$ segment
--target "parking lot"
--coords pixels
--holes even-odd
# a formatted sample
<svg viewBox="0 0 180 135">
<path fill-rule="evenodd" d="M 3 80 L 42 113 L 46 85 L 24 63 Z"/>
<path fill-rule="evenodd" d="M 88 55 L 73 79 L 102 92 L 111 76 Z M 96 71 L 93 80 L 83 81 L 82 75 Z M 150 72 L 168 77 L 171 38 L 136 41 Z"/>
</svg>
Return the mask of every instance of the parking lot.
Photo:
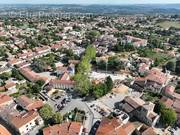
<svg viewBox="0 0 180 135">
<path fill-rule="evenodd" d="M 53 107 L 54 111 L 59 112 L 63 113 L 61 114 L 63 115 L 75 109 L 73 108 L 77 108 L 85 111 L 87 119 L 85 120 L 83 124 L 87 132 L 87 134 L 90 132 L 91 128 L 97 121 L 102 119 L 102 117 L 108 116 L 114 109 L 114 104 L 121 101 L 127 96 L 129 95 L 140 96 L 140 93 L 136 92 L 128 93 L 127 94 L 123 93 L 116 94 L 114 93 L 110 93 L 101 98 L 97 100 L 89 101 L 83 101 L 82 98 L 78 97 L 71 96 L 71 94 L 69 93 L 64 92 L 60 94 L 56 94 L 55 96 L 49 98 L 47 102 Z"/>
</svg>

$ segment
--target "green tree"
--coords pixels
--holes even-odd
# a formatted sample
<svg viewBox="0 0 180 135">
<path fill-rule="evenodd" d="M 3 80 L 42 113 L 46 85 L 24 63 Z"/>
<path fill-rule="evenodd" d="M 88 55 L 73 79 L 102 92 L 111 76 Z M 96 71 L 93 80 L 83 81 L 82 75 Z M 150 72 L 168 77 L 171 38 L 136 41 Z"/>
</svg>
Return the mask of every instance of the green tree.
<svg viewBox="0 0 180 135">
<path fill-rule="evenodd" d="M 52 118 L 53 119 L 53 123 L 56 124 L 60 124 L 63 120 L 63 118 L 60 112 L 58 112 L 54 114 Z"/>
<path fill-rule="evenodd" d="M 5 57 L 6 55 L 7 49 L 4 47 L 0 47 L 0 55 L 1 57 Z"/>
<path fill-rule="evenodd" d="M 93 86 L 93 93 L 96 98 L 99 98 L 105 95 L 107 90 L 107 88 L 106 84 L 102 83 L 98 84 Z"/>
<path fill-rule="evenodd" d="M 41 87 L 45 84 L 45 81 L 43 80 L 38 80 L 37 82 L 36 80 L 36 85 L 40 85 L 38 86 Z"/>
<path fill-rule="evenodd" d="M 166 69 L 169 70 L 173 72 L 175 72 L 176 64 L 174 61 L 169 61 L 166 65 Z"/>
<path fill-rule="evenodd" d="M 94 40 L 95 42 L 95 40 L 99 35 L 100 37 L 100 32 L 95 30 L 93 30 L 86 33 L 86 38 L 93 42 Z"/>
<path fill-rule="evenodd" d="M 180 74 L 180 58 L 178 58 L 176 62 L 176 66 L 175 71 L 179 76 Z"/>
<path fill-rule="evenodd" d="M 163 110 L 167 107 L 161 102 L 157 102 L 159 103 L 156 103 L 154 110 L 156 113 L 160 114 L 162 110 Z"/>
<path fill-rule="evenodd" d="M 50 105 L 46 104 L 39 110 L 39 112 L 40 116 L 44 119 L 42 120 L 49 121 L 53 116 L 53 110 Z"/>
<path fill-rule="evenodd" d="M 176 113 L 173 109 L 169 108 L 165 108 L 167 109 L 163 109 L 161 112 L 161 120 L 165 126 L 171 126 L 175 123 L 176 119 L 177 118 Z"/>
<path fill-rule="evenodd" d="M 111 91 L 113 88 L 113 81 L 111 77 L 109 76 L 108 76 L 105 81 L 105 83 L 107 87 L 107 92 Z"/>
<path fill-rule="evenodd" d="M 90 80 L 89 80 L 87 75 L 78 73 L 78 74 L 75 75 L 74 79 L 76 83 L 75 84 L 75 89 L 79 91 L 82 95 L 88 95 L 91 85 L 91 84 Z"/>
<path fill-rule="evenodd" d="M 89 45 L 86 49 L 85 56 L 86 57 L 90 60 L 97 58 L 96 57 L 96 49 L 94 47 L 90 45 L 90 47 Z"/>
<path fill-rule="evenodd" d="M 160 119 L 162 123 L 166 126 L 170 126 L 174 124 L 176 120 L 176 113 L 173 109 L 169 108 L 166 108 L 166 107 L 161 101 L 157 103 L 154 109 L 155 112 L 161 115 Z"/>
<path fill-rule="evenodd" d="M 19 80 L 23 80 L 24 78 L 23 77 L 19 72 L 19 71 L 14 68 L 12 70 L 12 75 L 11 76 Z"/>
<path fill-rule="evenodd" d="M 77 69 L 79 73 L 86 74 L 90 72 L 91 70 L 91 64 L 89 63 L 89 59 L 88 59 L 85 57 L 84 57 L 78 66 L 78 67 Z"/>
<path fill-rule="evenodd" d="M 0 74 L 0 78 L 3 80 L 7 80 L 11 77 L 11 73 L 10 72 L 7 72 Z"/>
</svg>

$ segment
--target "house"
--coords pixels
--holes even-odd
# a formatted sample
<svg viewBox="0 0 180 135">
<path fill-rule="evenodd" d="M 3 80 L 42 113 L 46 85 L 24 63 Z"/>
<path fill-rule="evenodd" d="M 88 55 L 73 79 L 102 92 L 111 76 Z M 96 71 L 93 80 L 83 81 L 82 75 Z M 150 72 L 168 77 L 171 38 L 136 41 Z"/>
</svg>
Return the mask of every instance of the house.
<svg viewBox="0 0 180 135">
<path fill-rule="evenodd" d="M 55 43 L 56 44 L 51 45 L 51 49 L 56 51 L 61 48 L 62 48 L 62 46 L 67 42 L 64 40 L 62 40 Z"/>
<path fill-rule="evenodd" d="M 30 81 L 33 82 L 35 82 L 39 80 L 44 80 L 45 82 L 49 79 L 45 77 L 43 77 L 39 75 L 33 71 L 28 67 L 24 67 L 26 68 L 22 68 L 19 70 L 22 75 Z"/>
<path fill-rule="evenodd" d="M 133 85 L 132 86 L 134 89 L 142 91 L 142 90 L 146 88 L 146 90 L 152 90 L 154 92 L 160 93 L 163 87 L 166 86 L 166 85 L 168 82 L 169 81 L 168 74 L 162 72 L 158 69 L 157 68 L 153 68 L 150 70 L 149 71 L 145 77 L 140 77 L 136 78 Z"/>
<path fill-rule="evenodd" d="M 17 93 L 17 91 L 16 84 L 13 82 L 7 82 L 5 85 L 6 92 L 4 93 L 8 95 L 12 94 Z"/>
<path fill-rule="evenodd" d="M 17 64 L 15 66 L 20 69 L 23 68 L 27 67 L 31 65 L 29 62 L 24 61 L 24 62 Z"/>
<path fill-rule="evenodd" d="M 174 102 L 173 100 L 167 97 L 163 96 L 160 100 L 167 108 L 171 108 Z"/>
<path fill-rule="evenodd" d="M 22 107 L 24 109 L 28 111 L 35 110 L 40 108 L 44 105 L 42 100 L 32 100 L 26 96 L 25 95 L 21 95 L 23 96 L 18 97 L 16 101 L 18 105 Z"/>
<path fill-rule="evenodd" d="M 47 53 L 51 52 L 51 48 L 48 46 L 44 46 L 40 47 L 36 47 L 35 50 L 36 53 L 44 55 L 49 54 Z"/>
<path fill-rule="evenodd" d="M 144 125 L 143 124 L 140 128 L 139 127 L 137 131 L 136 129 L 133 133 L 133 135 L 159 135 L 155 132 L 154 128 Z"/>
<path fill-rule="evenodd" d="M 17 64 L 19 64 L 25 61 L 25 60 L 13 58 L 11 59 L 9 59 L 8 64 L 9 66 L 13 66 Z"/>
<path fill-rule="evenodd" d="M 18 114 L 15 113 L 9 114 L 8 119 L 9 122 L 12 127 L 16 129 L 16 131 L 22 135 L 24 135 L 28 133 L 30 131 L 35 127 L 39 125 L 42 125 L 43 124 L 43 120 L 42 119 L 37 112 L 33 111 L 28 111 L 30 112 L 26 112 Z"/>
<path fill-rule="evenodd" d="M 43 129 L 43 135 L 62 135 L 60 134 L 65 135 L 81 135 L 83 130 L 83 127 L 81 123 L 77 122 L 65 122 L 67 123 L 58 124 L 53 126 L 49 126 L 49 127 Z"/>
<path fill-rule="evenodd" d="M 175 91 L 175 87 L 171 85 L 168 85 L 164 87 L 162 91 L 162 94 L 170 98 L 174 98 L 173 97 Z"/>
<path fill-rule="evenodd" d="M 175 92 L 175 87 L 171 85 L 168 85 L 164 87 L 162 91 L 162 94 L 166 96 L 167 97 L 171 98 L 173 100 L 180 100 L 180 94 Z"/>
<path fill-rule="evenodd" d="M 56 89 L 73 89 L 74 88 L 75 82 L 70 80 L 66 80 L 52 79 L 49 83 L 49 85 Z"/>
<path fill-rule="evenodd" d="M 131 134 L 135 129 L 134 125 L 131 123 L 123 124 L 119 119 L 115 118 L 110 119 L 106 118 L 103 118 L 101 121 L 101 122 L 97 130 L 95 135 L 131 135 Z"/>
<path fill-rule="evenodd" d="M 13 98 L 9 96 L 4 94 L 0 94 L 0 107 L 5 106 L 7 106 L 11 104 L 12 102 L 13 104 Z"/>
<path fill-rule="evenodd" d="M 12 135 L 4 126 L 0 124 L 0 135 Z"/>
<path fill-rule="evenodd" d="M 147 40 L 135 37 L 127 35 L 126 37 L 125 35 L 125 43 L 132 43 L 132 45 L 136 47 L 147 46 Z"/>
<path fill-rule="evenodd" d="M 155 106 L 156 105 L 151 102 L 146 102 L 139 98 L 140 97 L 134 97 L 128 96 L 119 104 L 119 108 L 123 110 L 131 117 L 135 117 L 139 119 L 141 121 L 145 123 L 150 126 L 154 126 L 158 121 L 160 116 L 153 111 Z"/>
</svg>

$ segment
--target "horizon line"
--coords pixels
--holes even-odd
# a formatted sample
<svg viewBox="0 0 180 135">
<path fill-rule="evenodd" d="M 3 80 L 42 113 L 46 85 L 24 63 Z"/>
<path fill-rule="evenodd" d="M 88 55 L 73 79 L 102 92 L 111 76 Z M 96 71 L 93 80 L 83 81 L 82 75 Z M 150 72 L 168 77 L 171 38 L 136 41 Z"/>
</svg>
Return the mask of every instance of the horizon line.
<svg viewBox="0 0 180 135">
<path fill-rule="evenodd" d="M 86 3 L 88 4 L 78 3 L 0 3 L 0 5 L 85 5 L 83 6 L 87 5 L 85 6 L 90 5 L 108 5 L 113 6 L 128 5 L 178 5 L 176 4 L 180 5 L 180 3 L 126 3 L 122 4 L 124 3 L 118 4 L 107 4 L 109 3 L 105 4 L 96 3 L 92 4 L 94 3 L 90 4 Z"/>
</svg>

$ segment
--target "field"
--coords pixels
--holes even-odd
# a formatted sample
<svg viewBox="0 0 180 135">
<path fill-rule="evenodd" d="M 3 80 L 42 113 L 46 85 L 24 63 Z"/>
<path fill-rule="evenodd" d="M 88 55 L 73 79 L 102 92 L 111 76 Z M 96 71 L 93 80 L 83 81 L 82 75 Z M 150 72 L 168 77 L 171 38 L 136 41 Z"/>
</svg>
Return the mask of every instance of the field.
<svg viewBox="0 0 180 135">
<path fill-rule="evenodd" d="M 180 22 L 176 21 L 164 21 L 156 24 L 166 29 L 170 28 L 171 27 L 180 28 Z"/>
</svg>

